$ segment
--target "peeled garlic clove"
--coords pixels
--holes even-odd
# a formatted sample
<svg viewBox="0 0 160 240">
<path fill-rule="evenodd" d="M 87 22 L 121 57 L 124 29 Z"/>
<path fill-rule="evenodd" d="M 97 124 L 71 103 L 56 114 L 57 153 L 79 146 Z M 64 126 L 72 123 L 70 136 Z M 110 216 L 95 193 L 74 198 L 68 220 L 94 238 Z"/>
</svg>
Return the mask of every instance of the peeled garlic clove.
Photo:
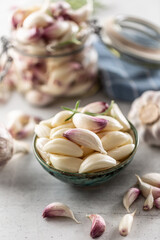
<svg viewBox="0 0 160 240">
<path fill-rule="evenodd" d="M 65 156 L 53 154 L 49 154 L 50 157 L 50 161 L 54 168 L 55 168 L 62 171 L 68 172 L 77 173 L 81 164 L 83 161 L 82 159 L 74 157 L 69 156 Z"/>
<path fill-rule="evenodd" d="M 120 222 L 119 227 L 119 232 L 121 236 L 127 236 L 130 232 L 132 227 L 133 221 L 134 216 L 136 211 L 132 212 L 134 213 L 124 215 Z"/>
<path fill-rule="evenodd" d="M 53 117 L 52 121 L 52 125 L 51 123 L 52 127 L 56 127 L 61 125 L 65 123 L 65 122 L 67 123 L 72 120 L 65 121 L 66 119 L 70 117 L 73 113 L 74 112 L 68 111 L 62 111 L 58 113 Z"/>
<path fill-rule="evenodd" d="M 51 153 L 59 154 L 64 155 L 76 157 L 81 157 L 83 155 L 83 151 L 82 150 L 79 146 L 72 142 L 68 140 L 61 138 L 56 138 L 58 139 L 54 139 L 48 142 L 48 143 L 44 145 L 43 150 L 44 151 Z"/>
<path fill-rule="evenodd" d="M 154 201 L 154 205 L 155 203 L 156 208 L 160 209 L 160 197 L 156 198 Z"/>
<path fill-rule="evenodd" d="M 84 173 L 93 171 L 95 172 L 99 171 L 103 169 L 106 169 L 116 166 L 116 160 L 112 158 L 107 155 L 106 155 L 99 153 L 94 153 L 85 158 L 80 167 L 79 172 L 80 173 Z"/>
<path fill-rule="evenodd" d="M 96 117 L 106 120 L 107 122 L 106 126 L 101 130 L 103 131 L 113 131 L 122 130 L 123 128 L 123 127 L 115 118 L 108 116 L 102 116 L 100 115 Z"/>
<path fill-rule="evenodd" d="M 90 230 L 90 235 L 93 239 L 99 237 L 104 233 L 106 226 L 105 221 L 102 216 L 101 216 L 97 214 L 90 214 L 92 215 L 87 215 L 87 217 L 92 221 L 91 232 Z"/>
<path fill-rule="evenodd" d="M 146 210 L 147 211 L 152 209 L 153 208 L 154 200 L 152 192 L 152 188 L 150 188 L 150 190 L 149 194 L 146 199 L 143 206 L 143 210 Z"/>
<path fill-rule="evenodd" d="M 50 128 L 51 128 L 51 125 L 53 118 L 49 118 L 51 119 L 44 120 L 39 123 L 41 125 L 45 125 Z"/>
<path fill-rule="evenodd" d="M 53 18 L 47 14 L 45 13 L 39 12 L 41 11 L 37 11 L 35 12 L 34 12 L 27 17 L 24 21 L 23 23 L 23 27 L 26 28 L 26 29 L 35 27 L 40 28 L 40 27 L 42 28 L 47 26 L 53 23 Z"/>
<path fill-rule="evenodd" d="M 140 190 L 137 188 L 130 188 L 124 196 L 123 199 L 123 204 L 127 211 L 127 212 L 131 212 L 129 210 L 129 208 L 132 204 L 138 197 L 140 194 Z"/>
<path fill-rule="evenodd" d="M 83 113 L 87 112 L 96 113 L 101 113 L 105 111 L 107 109 L 108 109 L 109 106 L 108 105 L 106 102 L 94 102 L 90 104 L 89 104 L 82 108 L 81 112 Z"/>
<path fill-rule="evenodd" d="M 106 152 L 103 148 L 101 141 L 98 136 L 94 133 L 88 130 L 84 129 L 77 128 L 75 129 L 71 129 L 65 132 L 63 135 L 65 137 L 71 141 L 78 144 L 94 150 L 102 153 L 106 154 Z"/>
<path fill-rule="evenodd" d="M 83 146 L 81 146 L 81 148 L 83 151 L 83 157 L 85 157 L 90 154 L 94 152 L 94 150 Z"/>
<path fill-rule="evenodd" d="M 51 129 L 45 125 L 39 124 L 40 125 L 36 125 L 35 128 L 35 133 L 38 137 L 42 138 L 46 138 L 50 136 L 50 133 Z"/>
<path fill-rule="evenodd" d="M 75 128 L 75 127 L 72 122 L 68 122 L 68 123 L 63 124 L 57 127 L 52 128 L 50 133 L 50 137 L 51 136 L 57 132 L 58 131 L 65 128 Z"/>
<path fill-rule="evenodd" d="M 43 218 L 50 217 L 48 218 L 60 216 L 63 217 L 67 217 L 73 219 L 76 223 L 80 223 L 79 222 L 75 217 L 73 213 L 70 208 L 66 205 L 62 203 L 58 202 L 53 202 L 55 203 L 52 203 L 45 207 L 44 211 L 43 212 Z"/>
<path fill-rule="evenodd" d="M 124 145 L 128 143 L 133 143 L 133 140 L 130 134 L 121 132 L 119 131 L 112 131 L 105 134 L 101 139 L 104 149 L 107 151 L 120 146 Z"/>
<path fill-rule="evenodd" d="M 80 128 L 87 129 L 94 132 L 98 132 L 105 128 L 105 127 L 107 124 L 107 120 L 98 118 L 99 117 L 94 117 L 84 114 L 80 113 L 76 113 L 73 117 L 73 119 L 72 120 L 76 128 Z"/>
<path fill-rule="evenodd" d="M 118 120 L 123 127 L 123 130 L 126 131 L 130 129 L 130 125 L 129 123 L 122 113 L 120 109 L 116 103 L 114 103 L 112 108 L 111 111 L 111 116 L 112 116 Z"/>
<path fill-rule="evenodd" d="M 137 175 L 136 176 L 138 180 L 139 187 L 144 197 L 147 198 L 150 192 L 150 188 L 152 189 L 152 193 L 154 198 L 156 198 L 160 197 L 160 188 L 155 187 L 150 185 L 150 184 L 143 182 L 141 178 Z"/>
<path fill-rule="evenodd" d="M 69 128 L 63 128 L 61 129 L 60 129 L 57 131 L 53 133 L 53 131 L 50 135 L 51 140 L 52 139 L 57 138 L 61 138 L 65 136 L 63 136 L 66 131 L 71 129 Z"/>
<path fill-rule="evenodd" d="M 50 158 L 49 154 L 45 152 L 42 150 L 44 146 L 49 140 L 48 138 L 38 138 L 36 141 L 36 147 L 39 153 L 45 162 L 48 164 L 50 163 Z"/>
<path fill-rule="evenodd" d="M 148 173 L 144 175 L 143 175 L 141 179 L 143 179 L 141 180 L 147 183 L 156 187 L 159 187 L 160 189 L 160 174 L 158 173 Z"/>
<path fill-rule="evenodd" d="M 108 150 L 108 155 L 113 158 L 117 160 L 117 161 L 121 161 L 128 157 L 133 151 L 135 147 L 135 145 L 133 144 L 129 144 L 119 147 L 116 148 L 109 151 Z"/>
</svg>

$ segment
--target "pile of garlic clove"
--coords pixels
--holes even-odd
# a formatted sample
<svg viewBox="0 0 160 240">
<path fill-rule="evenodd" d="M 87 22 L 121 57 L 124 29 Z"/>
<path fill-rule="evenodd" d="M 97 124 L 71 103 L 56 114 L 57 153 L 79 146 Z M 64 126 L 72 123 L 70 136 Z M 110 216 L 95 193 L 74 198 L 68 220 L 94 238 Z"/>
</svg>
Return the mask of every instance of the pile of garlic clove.
<svg viewBox="0 0 160 240">
<path fill-rule="evenodd" d="M 134 140 L 131 134 L 130 125 L 124 116 L 116 103 L 112 103 L 109 107 L 105 102 L 95 102 L 84 106 L 86 107 L 79 108 L 79 104 L 76 104 L 75 109 L 64 108 L 65 110 L 58 113 L 53 117 L 47 120 L 40 122 L 35 128 L 35 132 L 37 136 L 36 147 L 39 153 L 45 162 L 56 169 L 63 171 L 75 173 L 80 173 L 97 172 L 106 169 L 112 168 L 127 158 L 131 154 L 135 147 Z"/>
<path fill-rule="evenodd" d="M 127 211 L 128 213 L 124 215 L 120 222 L 119 227 L 119 231 L 120 235 L 125 236 L 126 236 L 130 233 L 133 222 L 133 219 L 136 212 L 136 210 L 132 213 L 130 213 L 130 207 L 135 201 L 139 196 L 141 193 L 145 200 L 143 206 L 143 211 L 147 211 L 151 210 L 154 206 L 158 209 L 160 209 L 160 174 L 158 173 L 147 173 L 141 177 L 137 175 L 136 175 L 138 182 L 138 186 L 130 188 L 125 194 L 123 198 L 123 205 Z"/>
</svg>

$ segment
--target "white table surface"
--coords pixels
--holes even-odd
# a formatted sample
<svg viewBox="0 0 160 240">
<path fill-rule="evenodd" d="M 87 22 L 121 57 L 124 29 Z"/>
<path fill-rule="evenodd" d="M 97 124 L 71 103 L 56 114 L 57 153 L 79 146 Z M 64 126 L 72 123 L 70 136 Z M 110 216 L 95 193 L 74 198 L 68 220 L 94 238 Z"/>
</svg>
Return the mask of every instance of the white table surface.
<svg viewBox="0 0 160 240">
<path fill-rule="evenodd" d="M 106 222 L 106 231 L 100 239 L 107 239 L 112 240 L 122 239 L 118 232 L 118 225 L 121 218 L 126 212 L 122 205 L 122 197 L 126 190 L 136 182 L 135 173 L 141 175 L 148 172 L 156 172 L 160 170 L 160 149 L 149 147 L 142 142 L 134 159 L 128 167 L 112 180 L 101 186 L 89 188 L 83 188 L 71 186 L 57 180 L 44 171 L 40 165 L 35 159 L 32 153 L 20 159 L 14 159 L 7 164 L 3 169 L 0 169 L 0 240 L 47 240 L 51 239 L 60 240 L 87 240 L 91 239 L 89 235 L 91 223 L 84 215 L 91 213 L 101 214 L 104 218 Z M 131 232 L 127 239 L 155 240 L 160 238 L 160 211 L 154 209 L 149 212 L 144 212 L 142 208 L 144 200 L 141 196 L 131 209 L 138 209 L 134 221 L 133 227 Z M 108 16 L 114 13 L 125 13 L 144 17 L 156 23 L 160 23 L 160 13 L 159 15 L 160 4 L 159 0 L 137 0 L 133 1 L 123 0 L 115 0 L 113 1 L 106 1 L 108 5 L 106 13 Z M 5 122 L 5 118 L 8 111 L 15 109 L 21 109 L 28 113 L 47 118 L 59 111 L 60 105 L 73 106 L 76 99 L 62 99 L 57 101 L 54 105 L 47 108 L 40 109 L 34 108 L 28 105 L 21 96 L 15 93 L 7 104 L 0 107 L 0 120 Z M 63 202 L 71 207 L 77 217 L 82 223 L 78 224 L 69 219 L 61 218 L 50 220 L 44 220 L 41 215 L 44 208 L 47 204 L 57 201 Z M 4 19 L 7 19 L 9 6 L 13 6 L 12 0 L 5 0 L 1 5 L 0 12 L 1 34 L 6 34 L 8 31 L 8 26 Z M 98 100 L 106 100 L 106 96 L 100 92 L 95 95 L 82 99 L 82 105 Z M 118 102 L 122 110 L 126 115 L 129 110 L 130 104 Z M 17 0 L 14 5 L 23 2 Z"/>
</svg>

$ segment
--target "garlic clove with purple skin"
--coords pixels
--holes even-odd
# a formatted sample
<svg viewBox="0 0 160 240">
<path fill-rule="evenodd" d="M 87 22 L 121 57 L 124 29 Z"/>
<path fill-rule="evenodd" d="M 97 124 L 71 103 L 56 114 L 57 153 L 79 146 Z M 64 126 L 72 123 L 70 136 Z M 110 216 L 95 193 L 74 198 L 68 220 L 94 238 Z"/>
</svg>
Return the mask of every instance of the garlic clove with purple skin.
<svg viewBox="0 0 160 240">
<path fill-rule="evenodd" d="M 67 31 L 69 28 L 69 23 L 65 21 L 59 20 L 57 21 L 51 25 L 47 26 L 49 27 L 44 28 L 43 37 L 47 39 L 53 39 L 51 40 L 56 39 L 62 37 Z"/>
<path fill-rule="evenodd" d="M 123 216 L 123 217 L 120 222 L 119 227 L 119 232 L 121 236 L 127 236 L 130 232 L 132 227 L 133 221 L 134 216 L 136 212 L 136 209 L 133 213 L 129 213 Z"/>
<path fill-rule="evenodd" d="M 159 197 L 154 200 L 154 204 L 156 207 L 156 208 L 160 209 L 160 197 Z"/>
<path fill-rule="evenodd" d="M 96 113 L 102 113 L 108 109 L 109 105 L 105 102 L 94 102 L 92 103 L 91 103 L 82 108 L 81 112 L 83 113 L 87 112 Z"/>
<path fill-rule="evenodd" d="M 94 150 L 100 152 L 104 154 L 106 154 L 106 152 L 103 147 L 102 144 L 101 140 L 99 138 L 95 133 L 91 131 L 86 129 L 76 128 L 75 129 L 71 129 L 65 132 L 64 132 L 63 136 L 69 140 L 77 144 Z"/>
<path fill-rule="evenodd" d="M 144 175 L 143 175 L 141 179 L 143 179 L 141 180 L 147 183 L 156 187 L 159 187 L 160 189 L 160 174 L 158 173 L 148 173 Z"/>
<path fill-rule="evenodd" d="M 71 209 L 66 205 L 62 203 L 58 202 L 53 202 L 55 203 L 52 203 L 45 207 L 45 208 L 42 215 L 44 219 L 45 218 L 60 217 L 67 217 L 73 219 L 76 223 L 80 223 L 75 217 Z"/>
<path fill-rule="evenodd" d="M 99 115 L 96 117 L 99 118 L 106 120 L 107 122 L 106 126 L 100 131 L 113 131 L 122 130 L 123 128 L 124 127 L 120 124 L 121 123 L 114 118 L 109 116 L 105 116 Z"/>
<path fill-rule="evenodd" d="M 133 188 L 135 187 L 131 188 L 130 188 L 124 196 L 123 199 L 123 204 L 127 211 L 128 212 L 130 212 L 129 208 L 132 204 L 138 197 L 140 194 L 140 190 L 137 188 Z"/>
<path fill-rule="evenodd" d="M 112 158 L 107 155 L 99 153 L 93 153 L 85 158 L 81 165 L 79 169 L 79 173 L 96 172 L 106 169 L 116 166 L 116 160 Z"/>
<path fill-rule="evenodd" d="M 150 187 L 152 189 L 152 193 L 154 198 L 156 198 L 160 197 L 160 188 L 155 187 L 150 185 L 150 184 L 143 182 L 141 178 L 137 175 L 136 176 L 138 181 L 139 187 L 143 196 L 146 198 L 148 197 L 150 191 Z"/>
<path fill-rule="evenodd" d="M 38 40 L 41 38 L 43 30 L 42 32 L 42 30 L 37 28 L 33 28 L 29 29 L 20 28 L 16 30 L 16 37 L 17 41 L 21 42 L 21 43 L 25 44 L 37 41 Z"/>
<path fill-rule="evenodd" d="M 73 123 L 77 129 L 78 128 L 87 129 L 96 133 L 100 131 L 105 128 L 108 123 L 106 119 L 102 119 L 98 117 L 95 117 L 91 116 L 81 113 L 76 113 L 73 117 L 72 119 Z"/>
<path fill-rule="evenodd" d="M 90 230 L 90 235 L 93 239 L 99 237 L 104 233 L 106 226 L 105 219 L 104 221 L 103 217 L 97 214 L 93 214 L 89 215 L 86 215 L 86 217 L 87 217 L 92 221 L 91 232 Z"/>
<path fill-rule="evenodd" d="M 143 210 L 146 210 L 147 211 L 152 209 L 154 204 L 154 200 L 152 192 L 152 188 L 150 188 L 150 190 L 149 194 L 146 199 L 143 206 Z"/>
</svg>

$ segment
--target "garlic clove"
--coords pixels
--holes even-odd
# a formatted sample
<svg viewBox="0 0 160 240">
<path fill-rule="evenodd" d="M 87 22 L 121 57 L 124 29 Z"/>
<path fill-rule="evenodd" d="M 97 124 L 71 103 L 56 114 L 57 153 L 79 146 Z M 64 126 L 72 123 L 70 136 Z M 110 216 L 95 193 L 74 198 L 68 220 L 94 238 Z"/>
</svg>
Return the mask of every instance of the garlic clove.
<svg viewBox="0 0 160 240">
<path fill-rule="evenodd" d="M 99 115 L 96 117 L 103 119 L 107 121 L 107 122 L 106 126 L 100 131 L 118 131 L 123 129 L 123 127 L 115 118 L 108 116 L 103 116 Z"/>
<path fill-rule="evenodd" d="M 49 118 L 49 119 L 41 121 L 39 124 L 41 125 L 45 125 L 50 128 L 51 128 L 51 125 L 53 118 Z"/>
<path fill-rule="evenodd" d="M 45 218 L 58 217 L 67 217 L 73 219 L 76 223 L 80 223 L 75 217 L 71 209 L 66 205 L 62 203 L 58 202 L 53 202 L 55 203 L 52 203 L 45 207 L 45 208 L 42 215 L 44 219 Z"/>
<path fill-rule="evenodd" d="M 50 157 L 48 153 L 42 150 L 44 146 L 48 141 L 49 143 L 49 139 L 47 138 L 37 138 L 36 143 L 36 147 L 39 153 L 43 159 L 47 164 L 50 164 Z"/>
<path fill-rule="evenodd" d="M 123 217 L 120 222 L 119 227 L 119 232 L 121 236 L 127 236 L 130 232 L 132 227 L 134 215 L 135 215 L 136 211 L 132 212 L 134 213 L 129 213 L 123 216 Z"/>
<path fill-rule="evenodd" d="M 123 199 L 123 204 L 127 211 L 128 212 L 130 212 L 129 208 L 132 204 L 138 197 L 140 194 L 140 190 L 137 188 L 133 188 L 135 187 L 131 188 L 130 188 L 124 196 Z"/>
<path fill-rule="evenodd" d="M 106 151 L 110 150 L 114 148 L 116 148 L 120 146 L 124 145 L 128 143 L 128 144 L 132 144 L 133 142 L 133 140 L 130 134 L 121 132 L 119 131 L 111 131 L 107 133 L 101 138 L 101 139 L 103 146 Z"/>
<path fill-rule="evenodd" d="M 64 156 L 53 154 L 49 154 L 50 157 L 50 161 L 54 168 L 55 168 L 62 171 L 68 172 L 77 173 L 81 164 L 83 161 L 82 159 L 74 157 L 69 156 L 68 158 L 68 156 Z"/>
<path fill-rule="evenodd" d="M 147 198 L 150 192 L 150 188 L 152 189 L 152 193 L 154 198 L 156 198 L 160 197 L 160 188 L 155 187 L 150 185 L 150 184 L 143 182 L 141 178 L 137 175 L 134 176 L 136 176 L 138 181 L 139 187 L 144 197 Z"/>
<path fill-rule="evenodd" d="M 41 107 L 48 105 L 53 102 L 54 99 L 52 95 L 47 94 L 37 90 L 29 90 L 25 95 L 26 100 L 32 105 L 36 106 Z M 35 45 L 33 50 L 37 49 L 36 48 L 36 47 Z"/>
<path fill-rule="evenodd" d="M 90 104 L 89 104 L 82 108 L 81 112 L 83 113 L 87 112 L 94 113 L 101 113 L 108 109 L 109 106 L 108 105 L 106 102 L 94 102 Z"/>
<path fill-rule="evenodd" d="M 143 206 L 143 210 L 146 210 L 147 211 L 152 209 L 153 208 L 154 200 L 152 192 L 152 188 L 150 188 L 150 190 L 149 194 L 146 199 Z"/>
<path fill-rule="evenodd" d="M 77 113 L 73 116 L 72 120 L 76 128 L 80 128 L 89 130 L 94 132 L 98 132 L 105 128 L 105 127 L 107 124 L 107 120 L 98 118 L 99 117 L 94 117 L 81 113 Z"/>
<path fill-rule="evenodd" d="M 130 129 L 130 125 L 129 123 L 122 113 L 120 109 L 116 103 L 114 103 L 112 108 L 111 111 L 111 116 L 112 116 L 118 120 L 123 127 L 123 130 L 126 131 Z"/>
<path fill-rule="evenodd" d="M 160 189 L 160 174 L 158 173 L 148 173 L 144 175 L 143 175 L 141 179 L 145 182 L 156 187 L 159 187 Z"/>
<path fill-rule="evenodd" d="M 60 138 L 56 138 L 58 139 L 54 139 L 50 141 L 44 145 L 43 150 L 44 151 L 51 153 L 59 154 L 64 155 L 76 157 L 81 157 L 83 155 L 83 151 L 82 150 L 79 146 L 72 142 L 66 139 Z"/>
<path fill-rule="evenodd" d="M 73 113 L 74 112 L 68 111 L 62 111 L 58 113 L 53 117 L 53 118 L 51 126 L 54 127 L 60 126 L 61 125 L 65 123 L 68 123 L 70 121 L 71 123 L 71 120 L 65 121 L 66 119 L 70 117 Z"/>
<path fill-rule="evenodd" d="M 133 151 L 135 147 L 135 145 L 133 144 L 129 144 L 119 147 L 116 148 L 109 151 L 108 150 L 108 155 L 113 158 L 117 160 L 117 161 L 121 161 L 123 160 L 130 155 Z"/>
<path fill-rule="evenodd" d="M 63 134 L 64 137 L 77 144 L 94 150 L 102 153 L 106 154 L 106 152 L 103 148 L 101 141 L 97 135 L 93 132 L 89 130 L 77 128 L 75 129 L 71 129 L 67 131 Z"/>
<path fill-rule="evenodd" d="M 116 166 L 116 160 L 112 158 L 107 155 L 99 153 L 94 153 L 85 158 L 81 165 L 79 169 L 79 173 L 84 173 L 93 171 L 96 172 L 103 170 L 101 169 L 106 169 Z"/>
<path fill-rule="evenodd" d="M 39 124 L 40 125 L 36 125 L 35 128 L 35 134 L 40 138 L 46 138 L 50 136 L 50 133 L 51 129 L 45 125 Z"/>
<path fill-rule="evenodd" d="M 52 128 L 50 133 L 50 137 L 54 134 L 61 129 L 68 128 L 75 128 L 75 127 L 72 122 L 68 122 L 68 123 L 63 124 L 57 127 Z"/>
<path fill-rule="evenodd" d="M 154 200 L 154 204 L 156 207 L 156 208 L 160 209 L 160 197 L 159 197 Z"/>
<path fill-rule="evenodd" d="M 40 27 L 42 28 L 47 26 L 53 23 L 53 18 L 47 14 L 45 13 L 40 12 L 42 11 L 37 11 L 35 12 L 34 12 L 27 17 L 26 18 L 23 23 L 23 27 L 26 29 L 32 28 L 35 27 L 40 28 Z"/>
<path fill-rule="evenodd" d="M 71 129 L 69 128 L 62 128 L 58 130 L 59 131 L 53 132 L 50 134 L 50 139 L 59 138 L 63 138 L 64 137 L 64 133 L 69 130 Z"/>
<path fill-rule="evenodd" d="M 89 215 L 85 215 L 92 221 L 91 232 L 90 230 L 90 235 L 93 239 L 99 237 L 104 233 L 106 226 L 105 219 L 104 221 L 103 217 L 97 214 L 93 214 Z"/>
</svg>

